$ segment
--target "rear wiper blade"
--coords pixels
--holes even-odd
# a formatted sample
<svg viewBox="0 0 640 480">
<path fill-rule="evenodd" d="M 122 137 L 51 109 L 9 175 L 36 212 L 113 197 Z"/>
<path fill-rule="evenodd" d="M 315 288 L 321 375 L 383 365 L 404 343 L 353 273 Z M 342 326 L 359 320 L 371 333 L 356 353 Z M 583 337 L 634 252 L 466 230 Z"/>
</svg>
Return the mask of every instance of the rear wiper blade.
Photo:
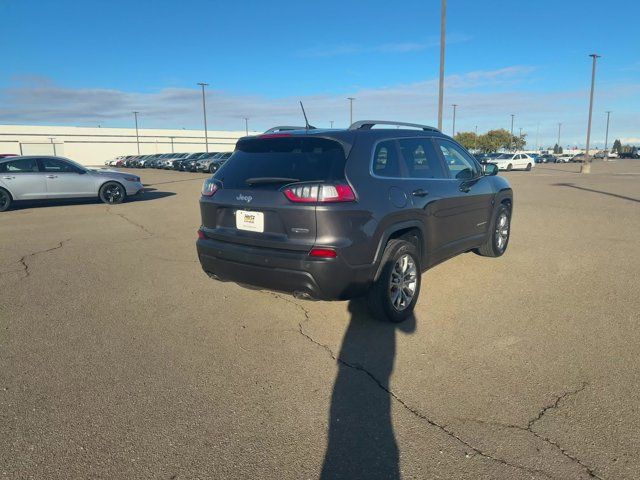
<svg viewBox="0 0 640 480">
<path fill-rule="evenodd" d="M 252 177 L 254 178 L 249 178 L 244 181 L 250 185 L 264 184 L 281 183 L 288 183 L 299 182 L 300 180 L 295 178 L 283 177 Z"/>
</svg>

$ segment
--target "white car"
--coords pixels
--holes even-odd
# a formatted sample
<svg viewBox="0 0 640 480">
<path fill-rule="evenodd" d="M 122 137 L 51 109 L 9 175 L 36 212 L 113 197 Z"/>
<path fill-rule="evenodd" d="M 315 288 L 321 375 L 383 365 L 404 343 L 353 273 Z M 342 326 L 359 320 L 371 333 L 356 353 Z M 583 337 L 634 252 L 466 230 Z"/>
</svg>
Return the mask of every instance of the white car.
<svg viewBox="0 0 640 480">
<path fill-rule="evenodd" d="M 574 154 L 566 153 L 558 155 L 557 157 L 558 163 L 567 163 L 571 162 L 571 159 L 576 155 Z"/>
<path fill-rule="evenodd" d="M 488 162 L 497 165 L 499 170 L 504 170 L 509 171 L 517 169 L 522 169 L 528 171 L 535 165 L 534 159 L 525 153 L 514 153 L 504 153 Z"/>
</svg>

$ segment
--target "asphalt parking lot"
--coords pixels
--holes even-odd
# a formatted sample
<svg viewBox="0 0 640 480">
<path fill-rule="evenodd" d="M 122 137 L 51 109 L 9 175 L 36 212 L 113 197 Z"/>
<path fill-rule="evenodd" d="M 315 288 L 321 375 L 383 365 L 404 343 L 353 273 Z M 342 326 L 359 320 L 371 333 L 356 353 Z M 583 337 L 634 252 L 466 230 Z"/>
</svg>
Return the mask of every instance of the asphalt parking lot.
<svg viewBox="0 0 640 480">
<path fill-rule="evenodd" d="M 204 175 L 151 170 L 138 170 L 149 190 L 141 198 L 113 207 L 94 202 L 25 205 L 0 215 L 0 472 L 7 478 L 231 478 L 254 479 L 373 478 L 434 479 L 634 479 L 640 470 L 640 161 L 595 162 L 591 176 L 578 175 L 579 165 L 538 165 L 533 172 L 505 172 L 515 190 L 515 208 L 510 245 L 506 255 L 495 260 L 466 253 L 425 273 L 415 320 L 392 326 L 372 319 L 361 302 L 307 302 L 212 281 L 200 270 L 194 246 L 199 221 L 198 198 Z"/>
</svg>

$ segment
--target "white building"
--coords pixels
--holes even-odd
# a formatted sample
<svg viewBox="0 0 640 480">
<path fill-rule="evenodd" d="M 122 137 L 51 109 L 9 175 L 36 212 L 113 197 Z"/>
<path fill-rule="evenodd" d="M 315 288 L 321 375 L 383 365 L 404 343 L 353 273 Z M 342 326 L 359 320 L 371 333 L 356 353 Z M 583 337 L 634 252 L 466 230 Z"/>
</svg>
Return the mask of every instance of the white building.
<svg viewBox="0 0 640 480">
<path fill-rule="evenodd" d="M 122 155 L 180 152 L 198 152 L 205 151 L 205 137 L 204 130 L 139 129 L 137 138 L 135 128 L 117 128 L 46 126 L 0 125 L 0 153 L 11 153 L 27 155 L 55 155 L 67 157 L 85 165 L 103 165 L 106 160 Z M 238 138 L 245 135 L 245 131 L 207 131 L 209 151 L 216 152 L 232 151 Z"/>
</svg>

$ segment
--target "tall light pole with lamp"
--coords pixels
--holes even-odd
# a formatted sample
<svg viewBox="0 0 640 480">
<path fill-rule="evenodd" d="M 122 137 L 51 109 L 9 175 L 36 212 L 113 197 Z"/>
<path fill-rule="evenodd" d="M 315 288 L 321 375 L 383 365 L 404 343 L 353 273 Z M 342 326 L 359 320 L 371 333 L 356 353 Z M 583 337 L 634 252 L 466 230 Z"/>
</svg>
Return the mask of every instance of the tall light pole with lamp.
<svg viewBox="0 0 640 480">
<path fill-rule="evenodd" d="M 210 85 L 207 83 L 200 82 L 196 84 L 200 86 L 201 86 L 202 92 L 202 98 L 203 112 L 204 122 L 205 140 L 205 144 L 206 152 L 209 152 L 208 147 L 208 143 L 207 120 L 206 110 L 205 91 L 205 87 Z"/>
</svg>

